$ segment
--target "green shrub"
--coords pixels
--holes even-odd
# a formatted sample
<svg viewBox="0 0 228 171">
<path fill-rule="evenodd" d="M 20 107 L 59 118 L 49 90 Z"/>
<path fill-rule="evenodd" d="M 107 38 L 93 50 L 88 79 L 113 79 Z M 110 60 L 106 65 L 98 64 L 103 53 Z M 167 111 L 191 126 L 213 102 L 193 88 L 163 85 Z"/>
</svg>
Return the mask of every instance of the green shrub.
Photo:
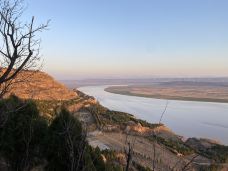
<svg viewBox="0 0 228 171">
<path fill-rule="evenodd" d="M 140 123 L 143 126 L 151 128 L 155 128 L 162 125 L 163 124 L 152 124 L 145 121 L 144 120 L 136 119 L 133 115 L 123 112 L 116 111 L 110 110 L 106 108 L 99 104 L 97 104 L 92 106 L 86 109 L 88 110 L 92 113 L 98 126 L 102 126 L 108 124 L 116 124 L 122 126 L 126 126 L 129 121 L 132 121 L 136 123 Z"/>
<path fill-rule="evenodd" d="M 82 132 L 82 127 L 80 122 L 76 119 L 68 112 L 64 109 L 63 109 L 55 119 L 54 119 L 49 128 L 48 135 L 47 144 L 47 151 L 46 156 L 48 161 L 47 170 L 53 170 L 57 171 L 66 170 L 74 170 L 78 169 L 81 165 L 82 159 L 82 155 L 85 149 L 86 143 L 84 136 Z"/>
<path fill-rule="evenodd" d="M 217 144 L 211 147 L 212 148 L 207 148 L 199 150 L 198 151 L 200 154 L 206 157 L 214 160 L 219 163 L 227 163 L 228 161 L 228 146 L 226 146 Z"/>
<path fill-rule="evenodd" d="M 29 170 L 33 167 L 41 162 L 43 157 L 44 143 L 42 142 L 46 136 L 47 128 L 47 122 L 40 116 L 35 104 L 31 101 L 23 101 L 18 98 L 12 95 L 8 100 L 2 100 L 0 104 L 0 110 L 3 111 L 7 118 L 2 126 L 0 130 L 0 152 L 1 154 L 10 166 L 11 170 L 16 170 L 20 171 L 25 170 Z"/>
<path fill-rule="evenodd" d="M 146 167 L 143 166 L 133 161 L 132 163 L 135 168 L 139 171 L 152 171 L 150 168 Z"/>
<path fill-rule="evenodd" d="M 36 105 L 33 101 L 23 100 L 13 96 L 8 99 L 2 100 L 0 102 L 0 116 L 7 116 L 4 120 L 4 124 L 0 124 L 0 156 L 6 161 L 9 166 L 9 170 L 26 171 L 32 170 L 37 165 L 45 166 L 45 170 L 52 171 L 60 171 L 64 170 L 71 171 L 77 170 L 96 171 L 104 170 L 115 171 L 121 171 L 124 169 L 116 162 L 114 153 L 108 151 L 102 152 L 97 147 L 95 149 L 88 145 L 86 138 L 86 133 L 83 129 L 81 123 L 66 110 L 62 109 L 59 114 L 55 114 L 56 116 L 49 126 L 47 120 L 40 116 Z M 106 156 L 106 163 L 104 160 L 103 156 Z M 45 102 L 41 102 L 46 106 Z"/>
<path fill-rule="evenodd" d="M 169 139 L 165 139 L 161 137 L 157 136 L 153 136 L 155 137 L 150 137 L 147 139 L 154 141 L 154 140 L 161 144 L 162 144 L 169 148 L 172 152 L 176 153 L 176 152 L 180 153 L 184 155 L 189 155 L 194 153 L 194 150 L 188 146 L 184 144 L 184 143 L 180 141 L 176 141 Z"/>
</svg>

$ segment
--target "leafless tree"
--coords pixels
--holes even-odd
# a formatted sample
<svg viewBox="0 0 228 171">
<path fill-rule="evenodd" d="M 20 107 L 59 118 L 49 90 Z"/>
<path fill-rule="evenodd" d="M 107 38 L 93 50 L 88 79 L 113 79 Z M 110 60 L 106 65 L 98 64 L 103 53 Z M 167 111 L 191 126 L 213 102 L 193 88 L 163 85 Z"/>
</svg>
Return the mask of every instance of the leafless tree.
<svg viewBox="0 0 228 171">
<path fill-rule="evenodd" d="M 154 127 L 152 134 L 154 139 L 153 144 L 153 158 L 152 167 L 152 171 L 155 171 L 156 161 L 156 157 L 157 159 L 156 154 L 156 148 L 157 138 L 157 134 L 155 130 L 155 129 Z M 161 115 L 159 120 L 158 125 L 162 124 L 162 120 L 164 115 L 167 110 L 169 102 L 167 99 L 165 107 Z"/>
<path fill-rule="evenodd" d="M 181 169 L 181 171 L 185 171 L 190 169 L 191 167 L 191 165 L 194 161 L 199 155 L 197 154 L 193 156 L 187 163 L 183 164 L 181 163 L 181 159 L 182 160 L 184 159 L 182 158 L 176 162 L 174 166 L 170 169 L 173 171 L 178 165 L 179 164 L 180 164 L 183 165 Z M 153 135 L 155 140 L 155 142 L 154 142 L 153 143 L 153 149 L 154 153 L 153 160 L 153 169 L 151 170 L 155 171 L 156 155 L 156 149 L 155 144 L 156 141 L 157 143 L 157 135 L 155 131 L 153 131 Z M 165 107 L 163 111 L 159 120 L 159 124 L 162 124 L 162 120 L 164 116 L 165 112 L 166 113 L 169 103 L 169 102 L 167 99 Z"/>
<path fill-rule="evenodd" d="M 132 158 L 132 154 L 133 148 L 130 142 L 128 142 L 127 146 L 128 144 L 128 148 L 125 152 L 127 160 L 127 162 L 125 170 L 126 171 L 130 170 L 129 169 L 130 163 Z"/>
<path fill-rule="evenodd" d="M 190 169 L 191 167 L 191 165 L 194 161 L 199 155 L 200 154 L 198 154 L 194 155 L 191 159 L 192 160 L 190 160 L 182 167 L 182 171 L 186 171 Z"/>
<path fill-rule="evenodd" d="M 184 163 L 180 161 L 185 161 L 183 160 L 185 159 L 181 158 L 175 163 L 173 167 L 171 167 L 171 171 L 175 171 L 173 170 L 177 169 L 178 166 L 181 167 L 181 171 L 186 171 L 192 168 L 191 164 L 192 166 L 192 164 L 199 155 L 200 154 L 197 154 L 193 155 L 193 157 L 189 160 L 187 161 L 189 162 L 184 162 Z"/>
<path fill-rule="evenodd" d="M 66 148 L 65 146 L 68 155 L 69 161 L 69 171 L 74 171 L 83 170 L 83 168 L 80 168 L 80 165 L 83 159 L 84 153 L 85 153 L 86 145 L 87 131 L 86 127 L 83 127 L 81 135 L 77 136 L 73 136 L 72 133 L 72 129 L 74 129 L 75 125 L 76 124 L 74 120 L 64 120 L 63 118 L 62 122 L 64 130 L 63 132 L 59 133 L 60 134 L 64 134 L 65 136 L 66 144 Z M 78 144 L 78 146 L 75 145 Z"/>
<path fill-rule="evenodd" d="M 132 142 L 129 138 L 128 140 L 128 134 L 126 134 L 126 136 L 125 145 L 128 147 L 124 148 L 124 152 L 126 157 L 126 162 L 127 162 L 126 164 L 125 171 L 129 171 L 130 164 L 132 160 L 134 146 L 135 144 L 136 139 L 135 137 L 133 141 Z"/>
<path fill-rule="evenodd" d="M 35 17 L 33 16 L 30 22 L 25 23 L 21 21 L 21 17 L 25 9 L 24 6 L 23 0 L 0 0 L 0 99 L 5 94 L 13 83 L 17 76 L 21 71 L 30 69 L 33 70 L 37 70 L 40 65 L 40 44 L 41 40 L 35 36 L 40 32 L 41 32 L 47 28 L 49 24 L 49 20 L 46 24 L 43 24 L 36 26 L 34 24 Z"/>
</svg>

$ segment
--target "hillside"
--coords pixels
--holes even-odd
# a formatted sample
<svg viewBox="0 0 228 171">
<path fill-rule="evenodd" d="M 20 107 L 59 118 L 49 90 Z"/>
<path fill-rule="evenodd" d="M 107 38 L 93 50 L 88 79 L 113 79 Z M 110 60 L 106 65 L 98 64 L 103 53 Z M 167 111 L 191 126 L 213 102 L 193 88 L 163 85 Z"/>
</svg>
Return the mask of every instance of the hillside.
<svg viewBox="0 0 228 171">
<path fill-rule="evenodd" d="M 62 84 L 58 82 L 53 78 L 49 75 L 43 72 L 39 71 L 22 71 L 18 76 L 15 81 L 17 83 L 13 85 L 7 94 L 6 97 L 10 95 L 10 94 L 14 94 L 19 97 L 24 99 L 28 99 L 47 100 L 68 100 L 77 97 L 77 93 L 68 89 Z"/>
<path fill-rule="evenodd" d="M 87 140 L 89 145 L 95 149 L 99 147 L 103 154 L 112 154 L 112 158 L 107 157 L 107 160 L 112 161 L 117 165 L 123 168 L 126 166 L 126 151 L 129 143 L 133 144 L 132 155 L 132 163 L 129 168 L 132 170 L 146 170 L 151 171 L 155 165 L 155 171 L 164 170 L 183 170 L 183 168 L 188 166 L 188 170 L 207 170 L 211 169 L 213 163 L 217 163 L 216 168 L 221 167 L 227 168 L 225 163 L 227 159 L 227 147 L 219 144 L 214 143 L 210 146 L 205 146 L 212 143 L 208 140 L 188 139 L 186 142 L 181 136 L 177 135 L 164 125 L 156 123 L 150 123 L 136 118 L 130 114 L 111 110 L 101 105 L 96 99 L 77 90 L 69 90 L 63 85 L 59 83 L 46 73 L 40 72 L 25 71 L 16 79 L 24 81 L 14 85 L 8 94 L 14 94 L 24 99 L 33 98 L 41 116 L 43 116 L 51 124 L 58 114 L 62 106 L 66 107 L 74 117 L 78 119 L 82 124 L 88 135 Z"/>
</svg>

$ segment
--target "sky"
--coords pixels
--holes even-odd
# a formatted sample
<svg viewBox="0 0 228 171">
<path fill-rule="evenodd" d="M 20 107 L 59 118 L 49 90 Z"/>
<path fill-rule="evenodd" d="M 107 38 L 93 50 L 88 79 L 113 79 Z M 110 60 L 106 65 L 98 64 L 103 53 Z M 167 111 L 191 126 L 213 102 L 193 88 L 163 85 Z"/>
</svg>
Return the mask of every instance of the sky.
<svg viewBox="0 0 228 171">
<path fill-rule="evenodd" d="M 43 70 L 49 73 L 57 79 L 111 78 L 140 78 L 163 77 L 215 77 L 228 76 L 228 0 L 27 0 L 27 9 L 24 15 L 25 19 L 29 21 L 34 14 L 36 23 L 41 23 L 51 19 L 49 30 L 44 32 L 40 35 L 42 39 L 41 49 L 42 57 L 44 64 Z"/>
</svg>

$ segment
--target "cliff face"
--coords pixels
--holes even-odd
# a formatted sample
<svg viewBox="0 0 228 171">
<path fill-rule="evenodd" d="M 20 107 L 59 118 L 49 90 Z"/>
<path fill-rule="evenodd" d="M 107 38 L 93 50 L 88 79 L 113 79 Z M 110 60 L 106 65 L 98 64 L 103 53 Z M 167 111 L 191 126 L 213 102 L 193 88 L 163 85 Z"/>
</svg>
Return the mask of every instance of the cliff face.
<svg viewBox="0 0 228 171">
<path fill-rule="evenodd" d="M 68 89 L 62 84 L 58 82 L 53 78 L 47 74 L 43 72 L 39 71 L 24 71 L 19 74 L 14 82 L 16 82 L 17 83 L 13 84 L 9 91 L 6 95 L 5 97 L 10 96 L 8 95 L 13 94 L 21 98 L 26 99 L 50 100 L 67 100 L 72 99 L 78 97 L 77 93 Z"/>
</svg>

